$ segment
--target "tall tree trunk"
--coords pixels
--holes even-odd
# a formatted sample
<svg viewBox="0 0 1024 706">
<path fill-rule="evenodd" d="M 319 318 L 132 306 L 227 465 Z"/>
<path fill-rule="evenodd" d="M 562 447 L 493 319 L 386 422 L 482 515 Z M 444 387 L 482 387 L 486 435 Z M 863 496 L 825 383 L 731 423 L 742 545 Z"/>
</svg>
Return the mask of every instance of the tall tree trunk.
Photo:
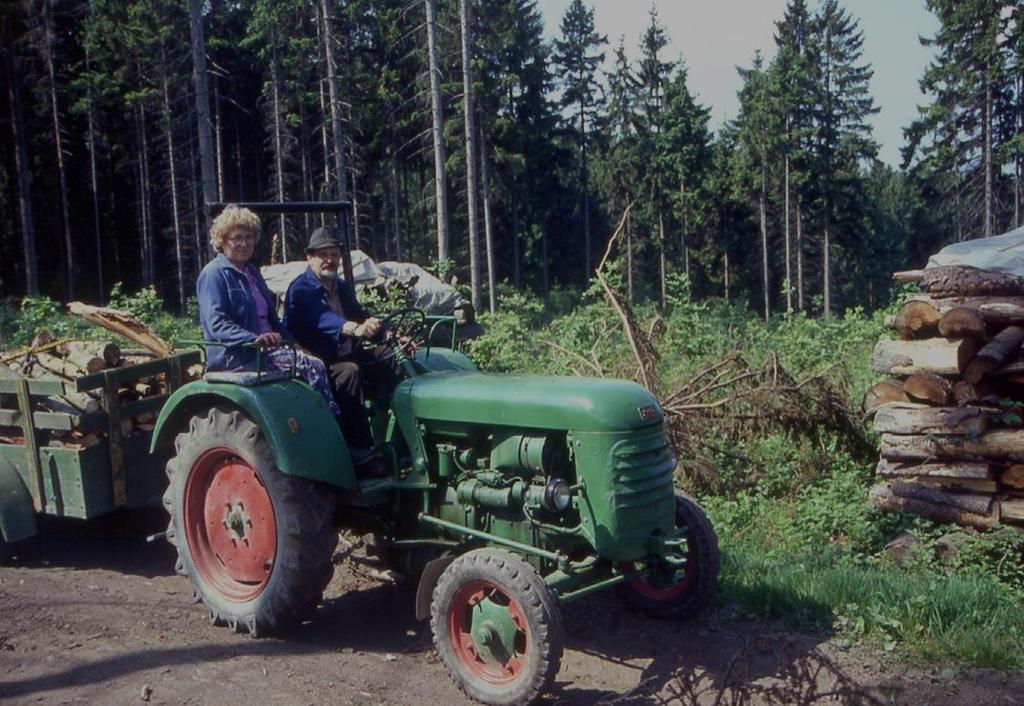
<svg viewBox="0 0 1024 706">
<path fill-rule="evenodd" d="M 424 0 L 425 5 L 431 93 L 432 135 L 434 154 L 436 215 L 437 225 L 437 259 L 443 266 L 449 259 L 449 218 L 447 188 L 445 170 L 445 150 L 443 134 L 443 111 L 440 81 L 440 70 L 437 57 L 436 32 L 436 12 L 434 0 Z"/>
<path fill-rule="evenodd" d="M 87 134 L 87 147 L 89 154 L 90 180 L 96 263 L 97 289 L 96 300 L 102 303 L 105 297 L 105 292 L 103 270 L 103 253 L 100 220 L 98 173 L 96 158 L 96 139 L 95 112 L 92 89 L 92 83 L 89 52 L 85 51 L 87 79 L 88 83 L 86 100 Z"/>
<path fill-rule="evenodd" d="M 171 197 L 171 205 L 175 246 L 178 293 L 179 297 L 179 313 L 184 313 L 186 306 L 185 272 L 184 263 L 183 238 L 179 212 L 179 197 L 178 193 L 174 134 L 170 104 L 169 78 L 165 73 L 161 78 L 161 83 L 163 103 L 163 123 L 166 137 Z M 167 65 L 166 57 L 162 57 L 163 65 Z"/>
<path fill-rule="evenodd" d="M 796 256 L 797 298 L 797 308 L 800 312 L 804 310 L 804 294 L 805 290 L 804 281 L 803 256 L 802 208 L 801 199 L 798 193 L 795 211 L 796 223 L 795 246 Z"/>
<path fill-rule="evenodd" d="M 762 273 L 764 300 L 764 316 L 766 322 L 770 321 L 770 287 L 769 278 L 768 255 L 767 210 L 767 181 L 765 155 L 762 153 L 761 174 L 761 182 L 759 202 L 759 215 L 762 251 Z"/>
<path fill-rule="evenodd" d="M 271 80 L 273 123 L 274 156 L 276 196 L 277 201 L 281 202 L 285 201 L 284 168 L 284 131 L 280 92 L 279 66 L 277 62 L 276 51 L 273 51 L 271 59 Z M 280 214 L 279 219 L 279 231 L 283 262 L 289 261 L 285 214 Z"/>
<path fill-rule="evenodd" d="M 633 241 L 631 223 L 631 214 L 627 212 L 626 219 L 626 257 L 627 279 L 627 300 L 631 305 L 634 300 L 633 296 L 634 292 L 633 281 Z"/>
<path fill-rule="evenodd" d="M 791 263 L 792 259 L 791 246 L 791 229 L 790 225 L 791 215 L 790 196 L 791 198 L 790 178 L 791 162 L 789 154 L 785 154 L 784 163 L 784 233 L 785 281 L 786 309 L 789 314 L 793 312 L 793 281 Z M 787 145 L 789 137 L 790 116 L 786 115 Z"/>
<path fill-rule="evenodd" d="M 212 221 L 209 204 L 217 200 L 217 184 L 211 127 L 204 33 L 201 12 L 201 0 L 189 0 L 189 15 L 190 25 L 194 91 L 203 200 L 202 208 L 204 229 L 208 231 Z M 211 243 L 206 248 L 208 257 L 212 258 L 215 254 Z M 203 261 L 199 250 L 196 254 L 197 263 Z"/>
<path fill-rule="evenodd" d="M 730 300 L 730 273 L 729 256 L 727 251 L 723 251 L 724 291 L 725 300 L 728 304 Z"/>
<path fill-rule="evenodd" d="M 830 319 L 831 315 L 831 289 L 830 254 L 831 236 L 830 199 L 826 196 L 823 220 L 823 249 L 822 253 L 823 263 L 823 315 L 826 320 Z"/>
<path fill-rule="evenodd" d="M 521 255 L 520 228 L 518 207 L 518 203 L 514 191 L 511 197 L 510 209 L 512 215 L 513 267 L 513 284 L 516 290 L 521 289 Z M 513 190 L 515 187 L 515 182 L 513 182 Z"/>
<path fill-rule="evenodd" d="M 360 213 L 361 204 L 359 196 L 360 173 L 356 170 L 355 140 L 351 140 L 349 144 L 351 149 L 349 162 L 350 166 L 349 171 L 351 175 L 351 182 L 350 199 L 352 203 L 352 233 L 354 246 L 358 249 L 362 248 Z"/>
<path fill-rule="evenodd" d="M 221 111 L 221 103 L 219 89 L 219 81 L 215 76 L 214 87 L 215 123 L 214 125 L 216 164 L 217 190 L 217 201 L 223 201 L 224 197 L 224 182 L 223 139 L 223 127 Z"/>
<path fill-rule="evenodd" d="M 992 130 L 993 126 L 992 105 L 993 99 L 991 81 L 986 77 L 984 92 L 983 141 L 983 164 L 985 172 L 984 215 L 984 237 L 991 237 L 994 233 L 994 214 L 993 207 L 994 195 L 993 184 L 994 170 L 992 150 L 993 140 Z"/>
<path fill-rule="evenodd" d="M 402 251 L 400 206 L 401 184 L 394 130 L 393 125 L 390 131 L 391 139 L 389 146 L 389 166 L 391 186 L 391 204 L 393 227 L 393 238 L 394 256 L 396 260 L 401 261 L 403 256 Z"/>
<path fill-rule="evenodd" d="M 43 50 L 43 57 L 49 80 L 48 88 L 54 137 L 54 145 L 58 170 L 61 206 L 61 219 L 64 239 L 65 271 L 65 295 L 68 300 L 74 299 L 74 273 L 76 268 L 72 243 L 67 173 L 64 156 L 63 132 L 57 90 L 54 62 L 55 38 L 50 0 L 42 0 L 42 16 L 45 36 Z"/>
<path fill-rule="evenodd" d="M 245 194 L 243 174 L 243 153 L 241 148 L 240 127 L 238 117 L 237 109 L 234 113 L 235 153 L 235 170 L 237 182 L 237 201 L 245 201 Z"/>
<path fill-rule="evenodd" d="M 484 133 L 482 116 L 478 116 L 478 122 L 482 187 L 483 193 L 484 231 L 488 279 L 488 297 L 489 309 L 492 314 L 496 312 L 497 308 L 496 279 L 496 267 L 490 193 L 490 182 L 488 158 L 488 147 Z"/>
<path fill-rule="evenodd" d="M 149 154 L 148 135 L 146 127 L 146 113 L 144 105 L 140 103 L 138 107 L 139 159 L 138 157 L 141 180 L 140 187 L 141 222 L 142 234 L 144 282 L 148 286 L 156 285 L 155 254 L 155 242 L 151 203 L 150 199 L 151 171 L 149 161 Z"/>
<path fill-rule="evenodd" d="M 5 26 L 3 59 L 5 72 L 7 77 L 10 118 L 13 134 L 15 166 L 17 176 L 19 215 L 21 227 L 21 238 L 26 294 L 35 295 L 39 294 L 38 266 L 35 241 L 35 230 L 31 183 L 32 179 L 31 164 L 29 160 L 23 111 L 20 94 L 20 83 L 15 67 L 14 44 L 8 27 Z"/>
<path fill-rule="evenodd" d="M 689 285 L 690 282 L 690 268 L 688 248 L 689 222 L 689 211 L 687 203 L 686 187 L 685 178 L 681 178 L 680 183 L 681 225 L 681 234 L 680 243 L 684 274 Z"/>
<path fill-rule="evenodd" d="M 660 295 L 661 307 L 664 308 L 667 302 L 667 264 L 664 213 L 659 206 L 658 217 L 659 241 L 660 286 Z"/>
<path fill-rule="evenodd" d="M 585 112 L 585 105 L 581 99 L 579 115 L 581 140 L 580 146 L 581 150 L 581 174 L 580 183 L 582 191 L 582 206 L 584 226 L 584 256 L 585 270 L 584 283 L 588 282 L 593 275 L 591 257 L 591 231 L 589 193 L 588 137 L 586 129 Z M 582 81 L 582 70 L 578 79 Z"/>
<path fill-rule="evenodd" d="M 476 169 L 477 165 L 476 131 L 474 127 L 473 90 L 471 72 L 471 60 L 468 0 L 459 0 L 460 16 L 462 63 L 464 127 L 466 149 L 467 213 L 470 260 L 470 278 L 471 300 L 475 311 L 481 310 L 480 271 L 479 240 L 477 206 L 478 201 Z"/>
<path fill-rule="evenodd" d="M 321 10 L 323 21 L 323 34 L 328 77 L 328 84 L 330 111 L 335 167 L 337 182 L 337 197 L 341 200 L 347 200 L 348 196 L 347 183 L 347 174 L 344 151 L 344 140 L 339 91 L 337 76 L 337 66 L 334 55 L 334 44 L 331 23 L 333 12 L 333 0 L 321 0 Z M 359 226 L 355 226 L 357 235 Z M 358 248 L 358 237 L 355 242 Z"/>
</svg>

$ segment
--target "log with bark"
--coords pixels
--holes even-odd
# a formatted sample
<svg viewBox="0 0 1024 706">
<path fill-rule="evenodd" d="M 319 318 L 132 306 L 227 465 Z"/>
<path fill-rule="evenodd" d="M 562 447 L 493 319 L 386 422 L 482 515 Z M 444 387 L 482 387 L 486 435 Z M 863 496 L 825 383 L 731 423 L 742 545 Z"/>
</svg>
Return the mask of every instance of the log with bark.
<svg viewBox="0 0 1024 706">
<path fill-rule="evenodd" d="M 887 459 L 894 460 L 924 460 L 945 459 L 968 460 L 1003 459 L 1024 461 L 1024 430 L 991 430 L 977 437 L 958 435 L 929 434 L 913 435 L 900 435 L 884 432 L 881 437 L 881 455 Z"/>
<path fill-rule="evenodd" d="M 938 331 L 941 336 L 948 338 L 984 338 L 986 331 L 986 322 L 977 310 L 966 307 L 954 307 L 942 315 L 938 323 Z M 916 304 L 927 306 L 922 302 L 908 302 L 905 306 Z"/>
<path fill-rule="evenodd" d="M 1014 489 L 1024 490 L 1024 464 L 1012 464 L 1003 471 L 1000 477 L 1000 483 L 1005 486 Z"/>
<path fill-rule="evenodd" d="M 109 341 L 98 341 L 74 340 L 65 344 L 66 350 L 66 357 L 73 360 L 77 358 L 98 357 L 102 359 L 106 368 L 117 367 L 121 361 L 121 349 L 116 343 Z"/>
<path fill-rule="evenodd" d="M 999 511 L 993 511 L 991 499 L 989 499 L 989 508 L 987 512 L 971 512 L 960 507 L 939 502 L 935 502 L 918 497 L 907 497 L 894 493 L 888 482 L 872 487 L 869 496 L 871 503 L 883 511 L 894 512 L 903 511 L 940 522 L 985 528 L 993 528 L 999 521 Z"/>
<path fill-rule="evenodd" d="M 977 383 L 988 374 L 1019 354 L 1024 338 L 1024 326 L 1013 325 L 1005 328 L 980 350 L 970 361 L 964 371 L 964 379 L 970 383 Z"/>
<path fill-rule="evenodd" d="M 974 356 L 977 349 L 976 339 L 949 339 L 935 338 L 933 339 L 908 341 L 883 339 L 878 342 L 874 350 L 871 365 L 875 372 L 892 375 L 911 375 L 924 372 L 950 376 L 956 376 L 963 372 Z"/>
<path fill-rule="evenodd" d="M 932 463 L 906 462 L 902 463 L 882 457 L 876 468 L 876 473 L 881 476 L 908 477 L 932 477 L 974 480 L 991 480 L 993 476 L 993 468 L 991 464 L 983 463 L 957 462 L 953 461 Z"/>
<path fill-rule="evenodd" d="M 926 269 L 919 282 L 932 296 L 964 296 L 997 295 L 1024 296 L 1024 278 L 1008 273 L 985 270 L 963 266 L 943 266 Z"/>
<path fill-rule="evenodd" d="M 953 398 L 954 387 L 947 379 L 932 373 L 919 373 L 909 377 L 903 384 L 903 391 L 910 401 L 918 402 L 941 406 L 946 404 Z"/>
<path fill-rule="evenodd" d="M 70 313 L 84 318 L 89 321 L 136 343 L 162 357 L 173 355 L 173 347 L 161 338 L 150 328 L 127 312 L 109 308 L 88 305 L 81 302 L 70 302 L 67 307 Z"/>
<path fill-rule="evenodd" d="M 1024 500 L 1013 499 L 1015 500 L 1003 500 L 999 503 L 1000 507 L 1000 516 L 1003 521 L 1015 524 L 1024 523 Z"/>
<path fill-rule="evenodd" d="M 958 405 L 962 405 L 978 403 L 991 395 L 988 386 L 981 382 L 974 384 L 970 383 L 965 380 L 957 380 L 952 387 L 954 400 Z"/>
<path fill-rule="evenodd" d="M 943 315 L 954 309 L 964 308 L 976 311 L 987 324 L 1002 325 L 1024 323 L 1024 298 L 1017 296 L 934 297 L 924 293 L 918 294 L 914 293 L 907 297 L 907 302 L 914 301 L 926 303 Z"/>
<path fill-rule="evenodd" d="M 862 405 L 863 410 L 866 412 L 872 411 L 880 405 L 891 402 L 908 402 L 911 400 L 904 391 L 904 383 L 897 379 L 888 379 L 874 385 L 866 391 Z"/>
<path fill-rule="evenodd" d="M 954 493 L 963 492 L 969 493 L 994 494 L 998 488 L 997 482 L 993 480 L 975 479 L 967 479 L 947 477 L 916 477 L 905 479 L 915 484 L 923 485 Z"/>
<path fill-rule="evenodd" d="M 888 403 L 878 407 L 875 412 L 874 427 L 877 432 L 905 435 L 928 434 L 936 433 L 954 435 L 981 435 L 987 427 L 987 419 L 985 413 L 977 406 L 953 407 L 935 407 L 923 404 L 909 403 Z"/>
<path fill-rule="evenodd" d="M 930 303 L 919 301 L 907 301 L 894 319 L 893 327 L 899 334 L 901 338 L 906 340 L 927 337 L 933 335 L 937 332 L 942 316 Z"/>
</svg>

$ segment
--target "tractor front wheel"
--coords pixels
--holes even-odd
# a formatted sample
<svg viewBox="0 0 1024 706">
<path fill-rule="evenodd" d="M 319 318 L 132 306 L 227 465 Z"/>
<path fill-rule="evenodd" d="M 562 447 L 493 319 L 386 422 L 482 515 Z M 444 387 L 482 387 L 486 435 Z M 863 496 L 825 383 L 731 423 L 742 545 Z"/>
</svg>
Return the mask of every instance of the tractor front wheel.
<svg viewBox="0 0 1024 706">
<path fill-rule="evenodd" d="M 334 494 L 305 479 L 285 475 L 276 465 L 272 451 L 258 426 L 237 410 L 214 408 L 191 419 L 189 429 L 176 437 L 176 454 L 167 464 L 169 483 L 163 502 L 171 517 L 166 538 L 178 548 L 177 571 L 191 580 L 197 598 L 205 604 L 214 622 L 227 624 L 237 631 L 247 630 L 252 636 L 281 630 L 305 620 L 314 611 L 333 572 L 332 559 L 338 536 L 332 524 Z"/>
<path fill-rule="evenodd" d="M 529 704 L 550 687 L 559 669 L 563 648 L 563 636 L 558 608 L 548 587 L 534 569 L 522 559 L 506 551 L 491 549 L 478 549 L 458 557 L 441 575 L 435 588 L 431 608 L 431 623 L 435 647 L 450 674 L 459 687 L 473 699 L 496 706 Z"/>
<path fill-rule="evenodd" d="M 677 491 L 675 496 L 677 528 L 686 528 L 684 549 L 676 559 L 683 560 L 672 564 L 667 562 L 627 564 L 623 569 L 629 577 L 620 587 L 622 595 L 631 607 L 655 618 L 688 619 L 700 614 L 710 605 L 719 573 L 720 559 L 717 537 L 710 522 L 693 497 Z"/>
</svg>

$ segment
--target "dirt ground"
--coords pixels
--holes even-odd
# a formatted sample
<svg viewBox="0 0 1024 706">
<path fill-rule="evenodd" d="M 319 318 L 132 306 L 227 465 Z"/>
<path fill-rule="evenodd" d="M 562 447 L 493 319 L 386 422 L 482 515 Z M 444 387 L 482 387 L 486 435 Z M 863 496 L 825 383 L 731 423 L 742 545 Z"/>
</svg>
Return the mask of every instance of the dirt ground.
<svg viewBox="0 0 1024 706">
<path fill-rule="evenodd" d="M 314 620 L 281 637 L 254 639 L 209 624 L 203 607 L 192 602 L 189 582 L 173 573 L 173 553 L 162 540 L 147 545 L 139 532 L 160 532 L 159 519 L 132 518 L 130 534 L 92 525 L 51 523 L 44 536 L 18 545 L 15 558 L 0 570 L 0 701 L 7 703 L 186 704 L 468 704 L 433 653 L 428 626 L 414 620 L 414 586 L 392 579 L 342 541 L 337 570 Z M 567 648 L 555 687 L 543 703 L 573 706 L 596 704 L 971 704 L 975 706 L 1024 703 L 1024 675 L 936 666 L 915 667 L 860 649 L 844 650 L 824 636 L 792 634 L 772 625 L 735 618 L 726 606 L 700 622 L 682 624 L 650 621 L 624 610 L 613 592 L 566 605 L 563 616 Z"/>
</svg>

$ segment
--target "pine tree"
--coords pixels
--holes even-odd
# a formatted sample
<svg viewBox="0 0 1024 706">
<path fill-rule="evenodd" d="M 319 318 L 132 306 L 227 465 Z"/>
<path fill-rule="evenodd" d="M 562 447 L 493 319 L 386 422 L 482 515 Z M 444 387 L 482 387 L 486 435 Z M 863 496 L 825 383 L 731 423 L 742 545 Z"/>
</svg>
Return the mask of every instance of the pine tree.
<svg viewBox="0 0 1024 706">
<path fill-rule="evenodd" d="M 607 43 L 607 38 L 596 31 L 594 23 L 594 10 L 585 6 L 581 0 L 573 0 L 561 21 L 561 39 L 555 39 L 553 59 L 560 71 L 563 92 L 559 103 L 563 113 L 571 116 L 568 120 L 570 131 L 574 133 L 579 154 L 579 173 L 584 239 L 584 255 L 585 277 L 589 278 L 592 274 L 591 218 L 588 150 L 591 132 L 601 106 L 601 97 L 597 71 L 606 56 L 601 48 Z"/>
</svg>

